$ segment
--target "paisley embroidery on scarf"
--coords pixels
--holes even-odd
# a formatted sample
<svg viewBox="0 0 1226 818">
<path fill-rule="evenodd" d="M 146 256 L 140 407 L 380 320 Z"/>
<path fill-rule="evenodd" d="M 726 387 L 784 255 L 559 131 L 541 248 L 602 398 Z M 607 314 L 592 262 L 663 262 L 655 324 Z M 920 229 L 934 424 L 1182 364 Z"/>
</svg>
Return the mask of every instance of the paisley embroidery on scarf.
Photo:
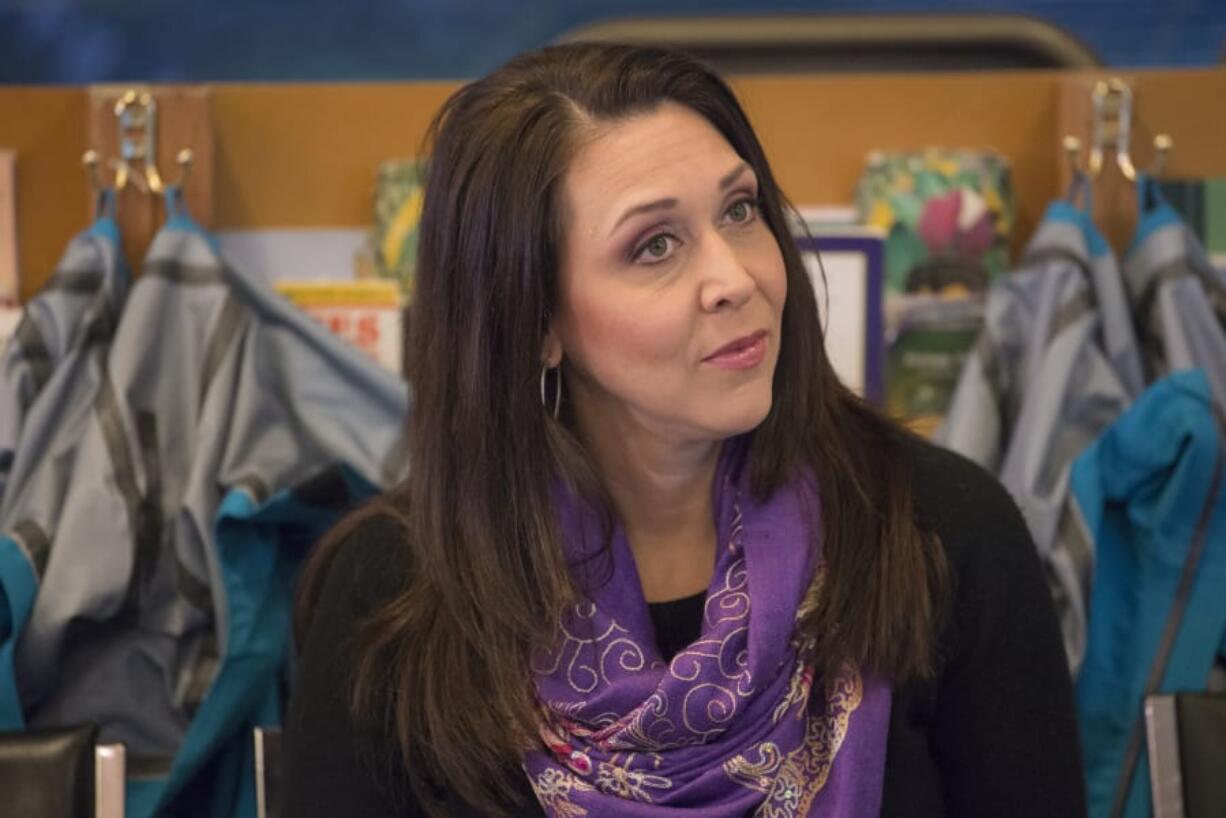
<svg viewBox="0 0 1226 818">
<path fill-rule="evenodd" d="M 862 680 L 858 668 L 846 664 L 826 689 L 826 706 L 823 713 L 809 713 L 804 742 L 794 751 L 783 756 L 775 744 L 768 742 L 759 745 L 749 752 L 734 757 L 723 764 L 726 774 L 744 787 L 764 793 L 766 797 L 754 814 L 755 818 L 805 818 L 815 798 L 825 785 L 831 768 L 846 735 L 851 714 L 860 706 L 863 694 Z M 800 711 L 801 715 L 808 709 L 806 696 Z"/>
<path fill-rule="evenodd" d="M 790 709 L 796 708 L 796 718 L 801 718 L 804 714 L 804 707 L 795 708 L 798 704 L 802 705 L 808 701 L 814 676 L 813 669 L 802 662 L 798 661 L 790 681 L 788 692 L 776 707 L 772 717 L 773 723 L 777 725 Z"/>
<path fill-rule="evenodd" d="M 649 622 L 636 607 L 632 558 L 624 537 L 614 537 L 614 582 L 592 588 L 588 602 L 567 610 L 557 640 L 532 651 L 541 714 L 540 744 L 526 754 L 523 765 L 549 818 L 621 815 L 644 818 L 687 808 L 720 818 L 743 818 L 747 809 L 760 818 L 810 818 L 811 813 L 868 814 L 876 811 L 875 787 L 843 788 L 829 778 L 837 755 L 855 780 L 878 781 L 883 770 L 889 703 L 879 681 L 853 665 L 830 668 L 836 678 L 819 682 L 817 640 L 805 636 L 824 584 L 820 561 L 811 562 L 820 519 L 815 487 L 804 476 L 761 503 L 740 507 L 742 486 L 734 485 L 735 452 L 723 459 L 716 479 L 723 481 L 716 525 L 725 546 L 718 552 L 713 580 L 702 613 L 700 637 L 665 665 L 655 649 Z M 580 547 L 598 535 L 597 519 L 562 493 L 558 518 L 578 559 L 588 553 Z M 770 592 L 766 598 L 749 600 L 750 572 Z M 756 630 L 750 633 L 751 606 Z"/>
<path fill-rule="evenodd" d="M 549 768 L 534 778 L 529 779 L 538 800 L 549 814 L 561 818 L 581 818 L 588 815 L 588 811 L 571 800 L 572 792 L 591 792 L 595 788 L 574 775 L 557 768 Z"/>
<path fill-rule="evenodd" d="M 610 685 L 610 676 L 641 671 L 648 666 L 646 653 L 625 628 L 613 620 L 603 632 L 592 638 L 583 638 L 574 633 L 575 626 L 563 624 L 561 646 L 552 651 L 538 650 L 533 652 L 531 668 L 534 674 L 548 676 L 558 671 L 565 661 L 567 683 L 574 692 L 581 695 L 591 693 L 599 684 Z M 594 603 L 585 602 L 575 606 L 576 624 L 591 621 L 598 612 Z"/>
<path fill-rule="evenodd" d="M 603 751 L 657 752 L 673 748 L 702 744 L 723 732 L 755 691 L 748 665 L 747 633 L 750 610 L 747 570 L 742 545 L 743 526 L 741 509 L 736 503 L 727 546 L 733 560 L 724 571 L 720 585 L 709 593 L 703 611 L 707 628 L 720 628 L 721 638 L 701 638 L 673 657 L 659 688 L 623 717 L 585 715 L 583 697 L 570 702 L 550 700 L 547 707 L 562 718 L 555 726 Z M 575 608 L 575 624 L 563 625 L 560 646 L 550 651 L 538 651 L 533 655 L 532 671 L 545 676 L 563 670 L 569 689 L 581 697 L 620 676 L 660 665 L 620 624 L 613 620 L 599 635 L 587 639 L 575 634 L 584 621 L 590 621 L 596 614 L 595 606 L 584 602 Z M 679 700 L 670 697 L 667 681 L 693 682 L 711 670 L 718 672 L 719 682 L 695 685 Z"/>
<path fill-rule="evenodd" d="M 629 753 L 623 761 L 620 754 L 614 754 L 609 762 L 602 762 L 598 765 L 596 777 L 596 787 L 606 794 L 649 803 L 653 801 L 652 796 L 648 789 L 668 790 L 672 788 L 673 783 L 669 778 L 634 769 L 636 753 Z"/>
</svg>

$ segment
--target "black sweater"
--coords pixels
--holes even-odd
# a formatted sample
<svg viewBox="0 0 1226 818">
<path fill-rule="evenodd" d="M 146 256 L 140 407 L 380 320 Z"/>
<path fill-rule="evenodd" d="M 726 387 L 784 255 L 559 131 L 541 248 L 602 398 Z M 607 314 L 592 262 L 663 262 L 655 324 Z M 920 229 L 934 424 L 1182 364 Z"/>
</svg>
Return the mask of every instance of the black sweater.
<svg viewBox="0 0 1226 818">
<path fill-rule="evenodd" d="M 1084 816 L 1086 809 L 1071 686 L 1052 603 L 1030 536 L 1013 502 L 993 478 L 963 459 L 935 447 L 913 444 L 917 514 L 921 525 L 936 530 L 945 546 L 955 582 L 951 613 L 939 638 L 940 671 L 933 681 L 910 681 L 895 687 L 888 739 L 882 817 L 982 816 L 986 818 Z M 415 803 L 394 803 L 391 793 L 404 793 L 390 739 L 384 749 L 362 754 L 345 698 L 356 620 L 400 589 L 405 571 L 392 557 L 391 538 L 402 536 L 394 524 L 373 518 L 344 542 L 329 572 L 304 643 L 285 733 L 285 818 L 383 818 L 421 815 Z M 652 606 L 659 646 L 672 654 L 699 636 L 701 597 Z M 478 812 L 456 805 L 456 818 L 477 818 Z M 543 815 L 535 804 L 523 816 Z"/>
</svg>

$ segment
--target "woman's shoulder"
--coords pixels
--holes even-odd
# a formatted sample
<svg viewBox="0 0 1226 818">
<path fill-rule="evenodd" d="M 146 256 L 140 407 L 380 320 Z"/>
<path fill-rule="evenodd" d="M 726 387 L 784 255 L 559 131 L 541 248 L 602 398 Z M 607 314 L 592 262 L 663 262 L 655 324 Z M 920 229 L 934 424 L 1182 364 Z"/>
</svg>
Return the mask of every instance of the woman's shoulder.
<svg viewBox="0 0 1226 818">
<path fill-rule="evenodd" d="M 385 500 L 380 497 L 340 521 L 328 535 L 335 543 L 334 560 L 346 570 L 362 573 L 397 573 L 402 580 L 404 574 L 403 561 L 397 558 L 406 553 L 407 520 Z"/>
<path fill-rule="evenodd" d="M 376 704 L 365 710 L 370 719 L 355 717 L 350 696 L 358 659 L 358 641 L 363 622 L 396 596 L 405 579 L 407 567 L 404 526 L 395 514 L 376 505 L 369 505 L 343 519 L 316 547 L 300 590 L 299 646 L 293 689 L 286 720 L 284 745 L 285 813 L 298 816 L 334 816 L 419 815 L 418 811 L 399 806 L 404 797 L 401 779 L 394 773 L 399 757 L 392 733 L 380 721 L 384 702 L 379 691 L 374 693 Z"/>
<path fill-rule="evenodd" d="M 1085 815 L 1072 687 L 1044 569 L 1025 522 L 1012 497 L 993 475 L 961 456 L 922 440 L 908 438 L 902 446 L 913 471 L 913 502 L 920 527 L 936 534 L 945 550 L 954 585 L 937 643 L 937 676 L 911 680 L 894 690 L 882 815 Z"/>
<path fill-rule="evenodd" d="M 901 448 L 913 467 L 913 501 L 919 526 L 936 534 L 944 546 L 947 559 L 957 574 L 972 563 L 988 558 L 998 564 L 1018 559 L 1029 561 L 1036 559 L 1033 542 L 1017 505 L 1002 484 L 981 466 L 954 452 L 917 437 L 906 436 Z"/>
<path fill-rule="evenodd" d="M 320 551 L 312 556 L 314 563 L 308 568 L 306 582 L 311 587 L 300 590 L 309 596 L 309 610 L 302 611 L 308 621 L 303 623 L 309 629 L 309 623 L 323 618 L 349 621 L 363 618 L 393 599 L 403 588 L 408 578 L 407 526 L 402 516 L 381 499 L 374 501 L 340 521 L 317 547 Z"/>
</svg>

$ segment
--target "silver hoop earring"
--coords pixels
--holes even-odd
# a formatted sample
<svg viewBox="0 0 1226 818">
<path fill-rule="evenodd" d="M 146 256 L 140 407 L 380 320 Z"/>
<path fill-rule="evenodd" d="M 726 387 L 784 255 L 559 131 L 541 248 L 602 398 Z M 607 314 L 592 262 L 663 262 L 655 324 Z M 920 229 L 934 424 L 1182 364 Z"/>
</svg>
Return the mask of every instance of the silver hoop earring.
<svg viewBox="0 0 1226 818">
<path fill-rule="evenodd" d="M 556 386 L 554 390 L 552 416 L 556 421 L 559 417 L 560 411 L 560 404 L 562 396 L 562 381 L 560 367 L 551 368 L 556 372 Z M 547 376 L 551 369 L 550 367 L 543 367 L 541 373 L 540 381 L 541 401 L 543 407 L 548 409 L 548 403 L 546 395 L 546 384 Z"/>
</svg>

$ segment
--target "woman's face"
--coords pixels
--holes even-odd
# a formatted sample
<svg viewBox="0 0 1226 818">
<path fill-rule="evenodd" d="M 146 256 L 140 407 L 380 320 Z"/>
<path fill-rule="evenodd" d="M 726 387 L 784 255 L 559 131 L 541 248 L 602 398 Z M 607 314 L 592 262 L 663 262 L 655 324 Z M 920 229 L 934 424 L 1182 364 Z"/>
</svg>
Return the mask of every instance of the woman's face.
<svg viewBox="0 0 1226 818">
<path fill-rule="evenodd" d="M 563 180 L 564 245 L 561 249 L 560 307 L 546 342 L 545 359 L 550 366 L 564 360 L 569 394 L 583 427 L 628 433 L 642 431 L 662 439 L 689 442 L 721 439 L 755 428 L 769 412 L 787 283 L 781 251 L 757 206 L 758 182 L 752 169 L 705 118 L 685 107 L 666 102 L 650 113 L 610 125 L 598 125 L 578 151 Z"/>
</svg>

